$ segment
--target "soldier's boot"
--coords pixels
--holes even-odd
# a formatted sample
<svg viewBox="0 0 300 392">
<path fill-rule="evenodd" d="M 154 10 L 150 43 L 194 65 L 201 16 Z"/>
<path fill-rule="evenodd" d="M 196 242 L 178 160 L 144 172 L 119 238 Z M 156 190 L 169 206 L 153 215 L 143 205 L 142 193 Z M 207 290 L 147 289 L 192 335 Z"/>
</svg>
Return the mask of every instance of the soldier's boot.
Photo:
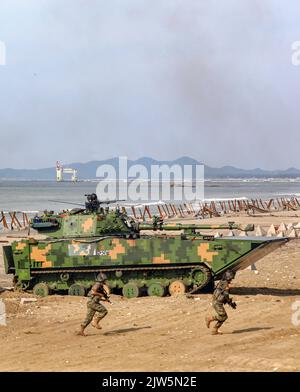
<svg viewBox="0 0 300 392">
<path fill-rule="evenodd" d="M 80 336 L 86 336 L 85 332 L 84 334 L 85 327 L 83 326 L 81 326 L 80 329 L 76 334 Z"/>
<path fill-rule="evenodd" d="M 99 324 L 101 320 L 101 318 L 94 318 L 91 324 L 92 324 L 92 326 L 98 329 L 102 329 L 101 325 Z"/>
<path fill-rule="evenodd" d="M 223 323 L 219 321 L 215 324 L 215 325 L 212 331 L 212 335 L 222 335 L 222 333 L 219 329 Z"/>
<path fill-rule="evenodd" d="M 207 328 L 210 328 L 210 323 L 213 321 L 217 321 L 216 317 L 212 316 L 206 316 L 205 319 L 206 324 Z"/>
<path fill-rule="evenodd" d="M 211 334 L 214 335 L 222 335 L 222 333 L 221 330 L 220 332 L 218 328 L 214 327 Z"/>
</svg>

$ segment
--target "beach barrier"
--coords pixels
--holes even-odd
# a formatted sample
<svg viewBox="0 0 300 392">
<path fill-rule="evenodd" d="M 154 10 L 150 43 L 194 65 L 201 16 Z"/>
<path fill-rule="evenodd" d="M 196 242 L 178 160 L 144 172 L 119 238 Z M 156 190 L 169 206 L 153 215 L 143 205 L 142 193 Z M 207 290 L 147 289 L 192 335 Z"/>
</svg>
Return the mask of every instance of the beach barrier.
<svg viewBox="0 0 300 392">
<path fill-rule="evenodd" d="M 207 200 L 195 202 L 167 203 L 160 202 L 156 204 L 154 203 L 135 205 L 129 207 L 125 207 L 127 214 L 137 219 L 142 220 L 152 219 L 154 215 L 161 217 L 163 219 L 178 218 L 193 217 L 201 219 L 224 216 L 224 215 L 228 214 L 244 212 L 251 216 L 255 215 L 257 213 L 262 214 L 288 210 L 300 210 L 300 201 L 297 197 L 285 198 L 281 198 L 274 198 L 266 200 L 259 198 L 250 200 L 245 198 L 236 199 L 220 200 L 216 199 L 212 200 Z"/>
<path fill-rule="evenodd" d="M 296 230 L 294 228 L 292 229 L 291 229 L 287 236 L 290 238 L 298 238 L 298 234 Z"/>
<path fill-rule="evenodd" d="M 272 237 L 277 237 L 300 238 L 300 222 L 298 223 L 290 223 L 286 224 L 282 222 L 281 224 L 276 226 L 277 225 L 272 224 L 269 226 L 263 228 L 259 225 L 255 226 L 255 228 L 254 235 L 259 237 L 263 236 Z"/>
<path fill-rule="evenodd" d="M 258 225 L 257 227 L 256 225 L 255 232 L 255 236 L 261 237 L 266 235 L 266 232 L 261 228 L 262 227 Z"/>
<path fill-rule="evenodd" d="M 193 218 L 204 219 L 223 216 L 243 212 L 250 216 L 257 214 L 262 214 L 288 210 L 300 210 L 300 201 L 297 197 L 285 198 L 281 197 L 264 200 L 260 198 L 250 200 L 245 198 L 233 199 L 216 199 L 193 202 L 169 203 L 165 203 L 161 201 L 157 203 L 147 203 L 135 205 L 121 205 L 120 209 L 128 215 L 137 220 L 142 221 L 152 220 L 154 216 L 158 216 L 163 219 L 172 219 Z M 20 229 L 29 226 L 29 219 L 39 211 L 14 211 L 6 212 L 0 211 L 0 229 Z M 275 232 L 274 228 L 270 228 L 266 229 L 266 233 L 258 226 L 256 236 L 275 236 Z M 288 226 L 283 224 L 278 231 L 286 232 L 294 229 L 300 229 L 300 221 L 298 226 Z"/>
<path fill-rule="evenodd" d="M 7 230 L 19 230 L 29 227 L 30 217 L 39 212 L 35 211 L 0 211 L 0 230 L 4 231 Z"/>
</svg>

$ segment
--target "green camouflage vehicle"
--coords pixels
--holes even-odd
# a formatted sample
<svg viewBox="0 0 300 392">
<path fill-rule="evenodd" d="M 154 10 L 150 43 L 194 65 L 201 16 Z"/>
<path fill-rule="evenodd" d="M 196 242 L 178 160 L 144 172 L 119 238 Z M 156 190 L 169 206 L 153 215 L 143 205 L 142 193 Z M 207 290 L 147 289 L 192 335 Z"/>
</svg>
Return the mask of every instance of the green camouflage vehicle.
<svg viewBox="0 0 300 392">
<path fill-rule="evenodd" d="M 242 227 L 233 223 L 226 225 L 216 225 L 164 224 L 161 219 L 155 218 L 152 224 L 137 222 L 118 210 L 111 211 L 98 208 L 75 209 L 56 215 L 52 213 L 32 219 L 31 227 L 44 235 L 44 239 L 26 238 L 3 247 L 6 274 L 14 274 L 15 289 L 32 290 L 35 295 L 45 296 L 52 292 L 68 291 L 69 295 L 84 295 L 94 282 L 98 273 L 102 271 L 107 274 L 110 291 L 121 292 L 127 298 L 137 297 L 143 293 L 150 295 L 162 296 L 168 293 L 172 295 L 212 287 L 214 280 L 218 280 L 227 269 L 235 271 L 245 268 L 286 242 L 287 238 L 243 237 L 222 237 L 216 238 L 212 235 L 202 234 L 199 230 L 223 229 L 253 231 L 253 224 Z"/>
</svg>

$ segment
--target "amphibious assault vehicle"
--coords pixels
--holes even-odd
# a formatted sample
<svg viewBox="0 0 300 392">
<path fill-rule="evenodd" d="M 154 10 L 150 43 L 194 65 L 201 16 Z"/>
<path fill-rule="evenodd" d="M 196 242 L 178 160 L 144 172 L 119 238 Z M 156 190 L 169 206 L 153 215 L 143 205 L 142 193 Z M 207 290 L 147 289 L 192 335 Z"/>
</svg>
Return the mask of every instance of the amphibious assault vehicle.
<svg viewBox="0 0 300 392">
<path fill-rule="evenodd" d="M 78 208 L 56 214 L 52 212 L 34 218 L 31 222 L 31 227 L 37 230 L 39 234 L 43 234 L 43 239 L 27 238 L 3 247 L 5 268 L 6 272 L 14 275 L 15 289 L 32 290 L 35 295 L 45 296 L 53 292 L 67 291 L 71 295 L 84 295 L 94 282 L 98 273 L 102 271 L 106 273 L 110 291 L 121 292 L 127 298 L 137 297 L 144 292 L 150 295 L 162 296 L 168 293 L 172 295 L 212 287 L 214 280 L 218 280 L 227 269 L 235 271 L 245 268 L 286 242 L 286 238 L 246 237 L 215 237 L 209 234 L 205 234 L 205 230 L 219 230 L 223 229 L 253 231 L 253 225 L 240 226 L 231 222 L 226 225 L 165 224 L 160 218 L 155 218 L 152 223 L 137 222 L 118 209 L 111 211 L 102 208 L 95 196 L 89 198 L 84 208 Z"/>
</svg>

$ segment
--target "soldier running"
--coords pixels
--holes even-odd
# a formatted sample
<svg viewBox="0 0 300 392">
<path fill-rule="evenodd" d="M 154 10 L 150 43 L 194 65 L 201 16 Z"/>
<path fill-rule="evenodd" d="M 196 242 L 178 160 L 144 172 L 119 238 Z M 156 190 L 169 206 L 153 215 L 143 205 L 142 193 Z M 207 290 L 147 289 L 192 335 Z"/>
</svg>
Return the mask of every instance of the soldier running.
<svg viewBox="0 0 300 392">
<path fill-rule="evenodd" d="M 205 320 L 208 328 L 209 328 L 212 321 L 217 321 L 212 331 L 212 335 L 217 335 L 222 333 L 219 329 L 223 323 L 227 320 L 228 316 L 224 307 L 225 304 L 229 304 L 233 309 L 236 309 L 237 304 L 231 300 L 233 299 L 229 297 L 229 286 L 231 282 L 235 275 L 235 273 L 228 270 L 224 274 L 221 280 L 214 291 L 212 304 L 214 309 L 216 313 L 216 316 L 206 316 Z"/>
<path fill-rule="evenodd" d="M 108 312 L 104 305 L 101 304 L 100 301 L 106 301 L 110 303 L 109 297 L 106 292 L 103 286 L 107 280 L 107 276 L 103 273 L 99 273 L 97 277 L 96 282 L 92 287 L 88 295 L 89 298 L 87 304 L 87 314 L 85 319 L 81 325 L 81 329 L 77 334 L 82 336 L 86 336 L 84 332 L 85 328 L 92 322 L 92 326 L 98 329 L 101 329 L 100 321 L 106 316 Z"/>
</svg>

